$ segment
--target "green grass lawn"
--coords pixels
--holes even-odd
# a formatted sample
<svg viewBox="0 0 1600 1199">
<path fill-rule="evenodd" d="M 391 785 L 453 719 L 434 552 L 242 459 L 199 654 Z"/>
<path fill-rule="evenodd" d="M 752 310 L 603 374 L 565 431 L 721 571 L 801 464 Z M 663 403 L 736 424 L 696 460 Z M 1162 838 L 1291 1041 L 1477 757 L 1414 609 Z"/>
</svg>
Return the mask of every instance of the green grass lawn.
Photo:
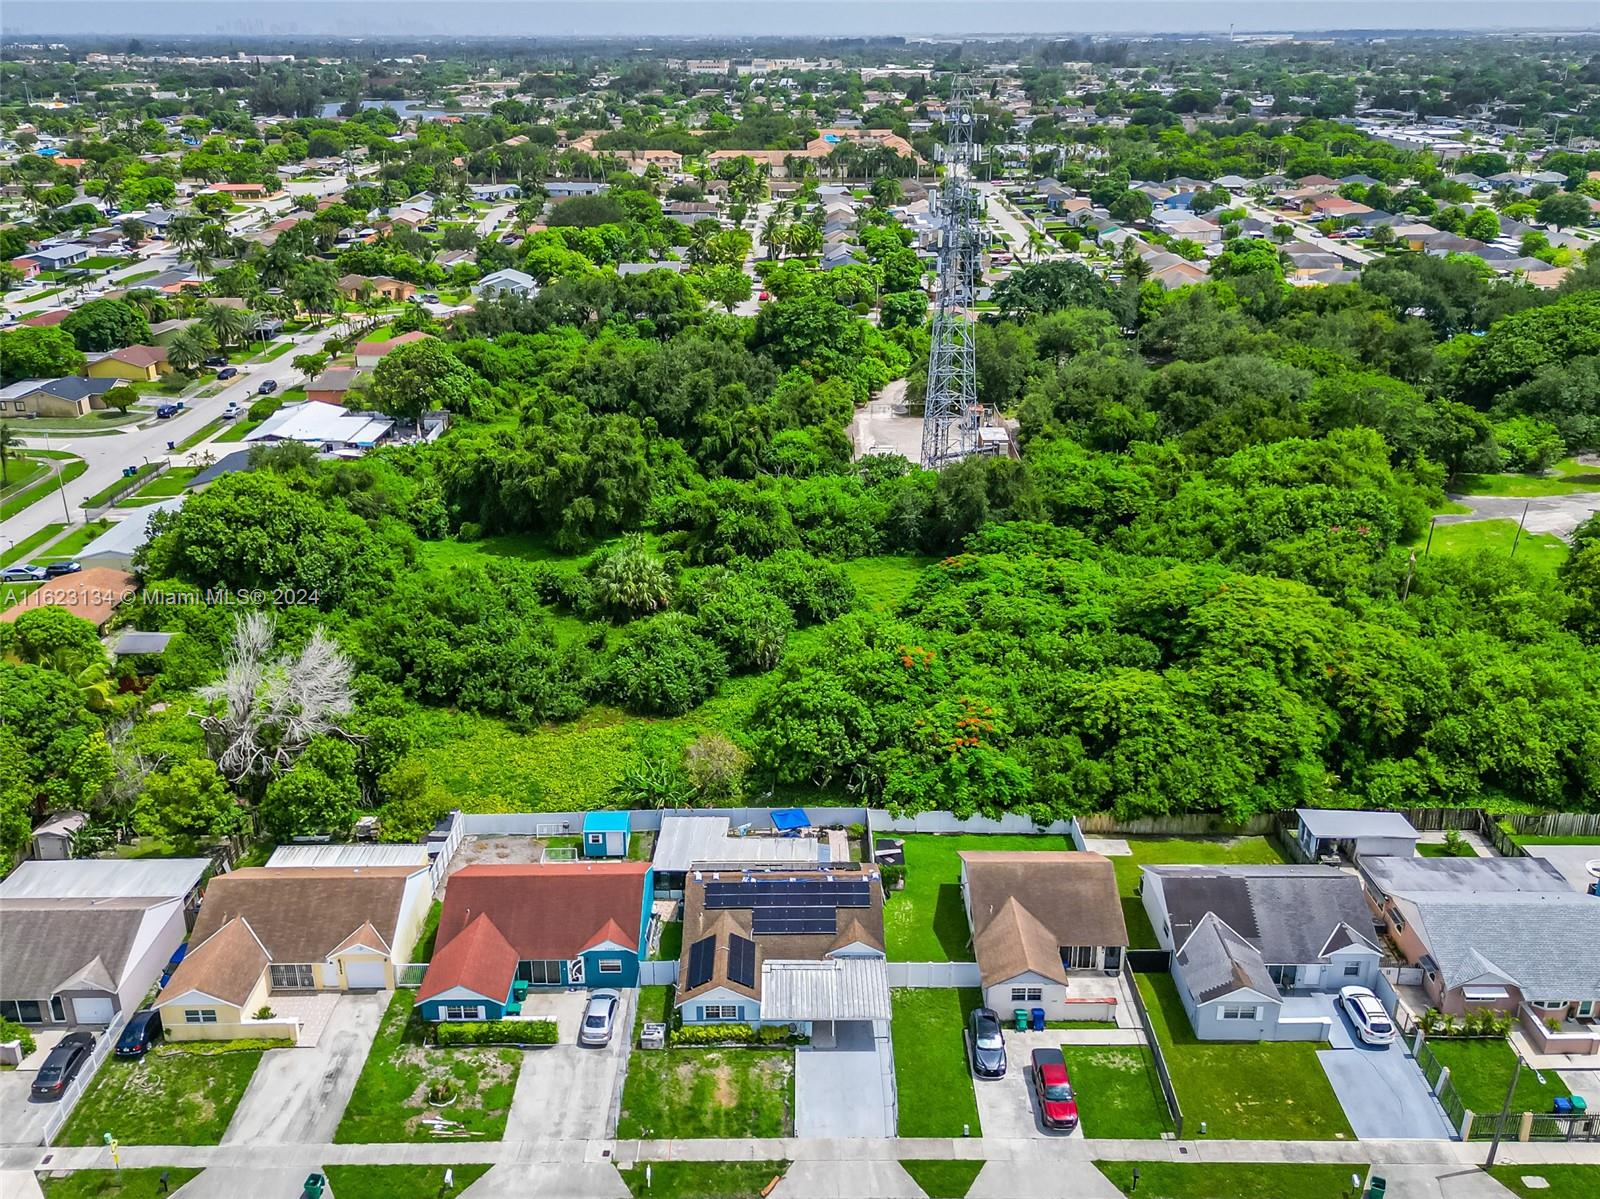
<svg viewBox="0 0 1600 1199">
<path fill-rule="evenodd" d="M 223 418 L 219 417 L 209 422 L 178 443 L 177 448 L 178 452 L 186 451 L 203 441 L 227 423 Z"/>
<path fill-rule="evenodd" d="M 102 519 L 86 523 L 74 529 L 59 541 L 49 547 L 46 558 L 70 558 L 111 527 L 112 521 Z"/>
<path fill-rule="evenodd" d="M 1220 839 L 1151 838 L 1131 837 L 1126 839 L 1132 854 L 1110 857 L 1115 870 L 1131 949 L 1154 949 L 1160 947 L 1137 892 L 1141 879 L 1141 866 L 1164 864 L 1280 864 L 1285 860 L 1269 838 L 1252 836 Z"/>
<path fill-rule="evenodd" d="M 1449 846 L 1442 843 L 1433 843 L 1419 842 L 1416 847 L 1418 856 L 1433 858 L 1462 857 L 1478 857 L 1477 851 L 1464 842 L 1458 851 Z"/>
<path fill-rule="evenodd" d="M 1571 458 L 1555 465 L 1556 475 L 1536 475 L 1509 473 L 1459 475 L 1446 483 L 1446 489 L 1454 494 L 1530 498 L 1561 495 L 1600 489 L 1600 470 L 1578 464 Z"/>
<path fill-rule="evenodd" d="M 0 486 L 0 499 L 9 499 L 43 477 L 50 469 L 44 461 L 25 457 L 12 457 L 6 464 L 6 482 Z"/>
<path fill-rule="evenodd" d="M 215 443 L 233 443 L 242 441 L 246 436 L 263 422 L 259 421 L 252 421 L 243 417 L 231 421 L 231 427 L 216 437 Z"/>
<path fill-rule="evenodd" d="M 963 1034 L 968 1010 L 981 1004 L 981 991 L 974 989 L 896 989 L 892 991 L 893 1019 L 891 1024 L 899 1105 L 899 1135 L 903 1137 L 960 1137 L 966 1124 L 973 1136 L 982 1135 Z"/>
<path fill-rule="evenodd" d="M 937 559 L 905 555 L 850 560 L 843 564 L 844 570 L 856 587 L 864 603 L 875 611 L 891 611 L 908 597 L 923 569 Z"/>
<path fill-rule="evenodd" d="M 1139 1199 L 1289 1199 L 1350 1199 L 1349 1179 L 1353 1173 L 1366 1177 L 1367 1167 L 1349 1164 L 1160 1162 L 1098 1162 L 1094 1164 L 1124 1195 L 1137 1195 Z M 1136 1192 L 1131 1175 L 1136 1166 L 1141 1173 Z"/>
<path fill-rule="evenodd" d="M 112 483 L 84 500 L 82 505 L 85 509 L 99 507 L 112 503 L 117 493 L 125 489 L 134 488 L 142 480 L 147 480 L 153 477 L 162 464 L 154 462 L 140 464 L 135 475 L 131 477 L 120 477 Z"/>
<path fill-rule="evenodd" d="M 1511 557 L 1514 543 L 1516 547 L 1515 559 L 1532 564 L 1540 572 L 1553 573 L 1565 560 L 1569 551 L 1566 543 L 1552 534 L 1531 534 L 1524 531 L 1519 539 L 1517 522 L 1509 520 L 1487 520 L 1436 525 L 1429 554 L 1466 554 L 1480 551 L 1503 557 Z"/>
<path fill-rule="evenodd" d="M 1061 1046 L 1079 1105 L 1084 1136 L 1099 1139 L 1157 1139 L 1173 1128 L 1150 1050 L 1145 1046 Z"/>
<path fill-rule="evenodd" d="M 1600 836 L 1544 836 L 1530 835 L 1526 836 L 1513 834 L 1513 838 L 1517 844 L 1522 846 L 1537 845 L 1600 845 Z"/>
<path fill-rule="evenodd" d="M 0 585 L 0 611 L 3 611 L 20 602 L 41 585 L 40 583 L 15 583 Z"/>
<path fill-rule="evenodd" d="M 977 1160 L 913 1159 L 900 1161 L 901 1165 L 930 1199 L 964 1199 L 985 1162 Z"/>
<path fill-rule="evenodd" d="M 974 961 L 969 942 L 969 931 L 960 892 L 960 853 L 964 851 L 1071 851 L 1074 847 L 1069 839 L 1061 835 L 1045 836 L 965 834 L 957 835 L 911 834 L 904 837 L 906 866 L 904 888 L 888 895 L 884 913 L 888 958 L 903 961 Z"/>
<path fill-rule="evenodd" d="M 674 988 L 670 985 L 654 985 L 638 987 L 638 998 L 632 1035 L 634 1044 L 637 1045 L 641 1025 L 647 1022 L 670 1023 L 673 1007 L 673 998 Z"/>
<path fill-rule="evenodd" d="M 1164 974 L 1143 974 L 1136 977 L 1167 1061 L 1180 1104 L 1184 1107 L 1188 1136 L 1198 1132 L 1199 1120 L 1207 1121 L 1209 1138 L 1284 1140 L 1355 1139 L 1352 1130 L 1316 1056 L 1317 1044 L 1308 1042 L 1202 1042 L 1195 1037 L 1172 978 Z"/>
<path fill-rule="evenodd" d="M 785 1160 L 767 1161 L 713 1162 L 676 1161 L 654 1162 L 650 1164 L 650 1183 L 646 1186 L 646 1166 L 641 1164 L 626 1169 L 619 1167 L 619 1173 L 630 1194 L 641 1199 L 757 1199 L 774 1180 L 783 1176 L 789 1165 Z M 337 1199 L 346 1198 L 336 1191 Z"/>
<path fill-rule="evenodd" d="M 74 1171 L 62 1177 L 39 1176 L 40 1185 L 46 1199 L 107 1199 L 111 1197 L 140 1198 L 158 1195 L 159 1181 L 163 1171 L 167 1174 L 171 1193 L 176 1193 L 178 1189 L 201 1172 L 198 1168 L 161 1167 Z"/>
<path fill-rule="evenodd" d="M 32 485 L 0 503 L 0 520 L 7 519 L 36 503 L 48 498 L 59 504 L 59 491 L 87 470 L 87 464 L 81 459 L 75 458 L 65 464 L 59 475 L 46 477 L 36 481 Z"/>
<path fill-rule="evenodd" d="M 402 1165 L 337 1165 L 323 1167 L 333 1199 L 437 1199 L 444 1194 L 444 1166 Z M 455 1194 L 465 1189 L 491 1168 L 486 1164 L 460 1164 L 452 1166 Z"/>
<path fill-rule="evenodd" d="M 1526 1166 L 1504 1165 L 1491 1167 L 1488 1172 L 1500 1183 L 1522 1199 L 1591 1199 L 1600 1194 L 1600 1165 L 1578 1165 L 1543 1164 Z M 1542 1179 L 1546 1186 L 1531 1186 L 1524 1182 L 1523 1178 Z"/>
<path fill-rule="evenodd" d="M 1441 1063 L 1450 1069 L 1452 1082 L 1463 1105 L 1480 1115 L 1498 1115 L 1503 1106 L 1515 1066 L 1515 1053 L 1505 1039 L 1474 1039 L 1433 1037 L 1426 1043 Z M 1528 1111 L 1543 1113 L 1551 1111 L 1553 1098 L 1569 1094 L 1569 1090 L 1552 1070 L 1544 1072 L 1545 1082 L 1541 1084 L 1534 1070 L 1523 1067 L 1512 1108 L 1513 1114 Z"/>
<path fill-rule="evenodd" d="M 256 1048 L 218 1053 L 197 1052 L 193 1047 L 213 1047 L 215 1042 L 171 1043 L 136 1060 L 108 1057 L 54 1143 L 69 1146 L 98 1145 L 107 1131 L 125 1144 L 166 1144 L 211 1145 L 218 1144 L 259 1063 L 263 1050 Z"/>
<path fill-rule="evenodd" d="M 285 340 L 269 347 L 255 356 L 252 361 L 264 363 L 275 360 L 296 348 L 296 343 L 291 340 Z"/>
<path fill-rule="evenodd" d="M 503 1047 L 432 1048 L 422 1043 L 423 1021 L 412 1019 L 416 992 L 402 988 L 392 998 L 334 1138 L 336 1143 L 359 1143 L 439 1140 L 422 1118 L 437 1115 L 461 1125 L 453 1140 L 498 1140 L 503 1134 L 522 1059 L 521 1050 Z M 447 1108 L 433 1108 L 426 1102 L 427 1089 L 436 1082 L 453 1083 L 458 1096 Z"/>
<path fill-rule="evenodd" d="M 125 288 L 131 287 L 144 280 L 154 277 L 163 272 L 154 269 L 134 273 L 126 276 L 118 281 L 118 285 Z"/>
<path fill-rule="evenodd" d="M 189 480 L 199 473 L 201 468 L 196 466 L 174 466 L 139 490 L 136 497 L 143 500 L 169 498 L 182 494 Z"/>
<path fill-rule="evenodd" d="M 43 527 L 0 553 L 0 566 L 5 566 L 25 560 L 36 550 L 61 534 L 67 527 L 66 523 L 58 522 Z"/>
<path fill-rule="evenodd" d="M 421 928 L 410 956 L 412 962 L 430 962 L 434 951 L 438 928 L 442 914 L 442 901 L 436 901 L 432 903 Z"/>
<path fill-rule="evenodd" d="M 658 948 L 652 956 L 652 960 L 665 961 L 676 961 L 681 955 L 683 935 L 683 926 L 681 921 L 670 921 L 662 925 Z"/>
<path fill-rule="evenodd" d="M 792 1135 L 794 1098 L 793 1050 L 737 1049 L 669 1049 L 631 1053 L 623 1091 L 617 1138 L 766 1138 Z"/>
</svg>

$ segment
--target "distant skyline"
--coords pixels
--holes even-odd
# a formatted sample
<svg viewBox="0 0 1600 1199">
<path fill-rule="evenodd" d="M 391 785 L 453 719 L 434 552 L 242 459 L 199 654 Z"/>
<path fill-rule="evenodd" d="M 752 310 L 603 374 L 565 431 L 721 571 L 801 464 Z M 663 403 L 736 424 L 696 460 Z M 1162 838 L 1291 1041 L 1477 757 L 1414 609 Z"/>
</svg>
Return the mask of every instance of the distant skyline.
<svg viewBox="0 0 1600 1199">
<path fill-rule="evenodd" d="M 1100 0 L 591 0 L 288 0 L 277 3 L 241 0 L 8 0 L 0 17 L 0 33 L 12 38 L 46 34 L 65 36 L 326 37 L 552 37 L 616 38 L 646 42 L 653 38 L 856 37 L 882 35 L 917 37 L 1197 33 L 1291 32 L 1428 30 L 1473 32 L 1522 30 L 1600 31 L 1600 5 L 1593 0 L 1257 0 L 1132 0 L 1116 5 Z"/>
</svg>

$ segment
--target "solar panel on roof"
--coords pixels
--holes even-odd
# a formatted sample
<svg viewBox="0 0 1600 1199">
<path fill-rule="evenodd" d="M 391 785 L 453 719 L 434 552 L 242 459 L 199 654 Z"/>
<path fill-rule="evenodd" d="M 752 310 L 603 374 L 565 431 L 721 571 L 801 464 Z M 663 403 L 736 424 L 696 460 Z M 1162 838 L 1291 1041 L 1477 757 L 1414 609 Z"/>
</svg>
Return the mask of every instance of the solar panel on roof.
<svg viewBox="0 0 1600 1199">
<path fill-rule="evenodd" d="M 714 970 L 716 941 L 714 936 L 708 936 L 694 943 L 691 947 L 689 961 L 688 988 L 695 988 L 711 980 Z"/>
<path fill-rule="evenodd" d="M 730 980 L 741 985 L 753 987 L 755 982 L 755 962 L 756 958 L 755 945 L 753 941 L 738 935 L 729 935 L 729 961 L 728 976 Z"/>
<path fill-rule="evenodd" d="M 835 917 L 833 911 L 798 913 L 793 909 L 757 910 L 752 917 L 753 932 L 757 935 L 799 935 L 834 934 L 837 930 Z"/>
</svg>

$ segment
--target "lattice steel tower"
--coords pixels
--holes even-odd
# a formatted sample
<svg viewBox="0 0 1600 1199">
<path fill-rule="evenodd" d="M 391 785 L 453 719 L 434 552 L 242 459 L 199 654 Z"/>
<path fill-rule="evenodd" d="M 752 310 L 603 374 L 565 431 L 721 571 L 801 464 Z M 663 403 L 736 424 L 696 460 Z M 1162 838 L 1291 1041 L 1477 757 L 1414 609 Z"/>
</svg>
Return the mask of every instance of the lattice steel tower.
<svg viewBox="0 0 1600 1199">
<path fill-rule="evenodd" d="M 977 452 L 981 410 L 977 400 L 973 324 L 974 291 L 980 247 L 977 216 L 977 195 L 971 183 L 976 160 L 975 123 L 968 80 L 957 77 L 945 112 L 946 134 L 944 149 L 945 174 L 938 196 L 939 249 L 936 312 L 932 326 L 921 456 L 921 466 L 936 470 Z"/>
</svg>

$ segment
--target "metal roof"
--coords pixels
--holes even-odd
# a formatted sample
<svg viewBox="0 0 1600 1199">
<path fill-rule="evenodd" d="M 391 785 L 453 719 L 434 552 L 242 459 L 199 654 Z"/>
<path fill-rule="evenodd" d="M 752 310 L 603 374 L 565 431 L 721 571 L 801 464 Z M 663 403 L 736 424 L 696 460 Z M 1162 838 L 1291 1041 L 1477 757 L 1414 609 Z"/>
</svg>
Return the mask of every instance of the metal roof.
<svg viewBox="0 0 1600 1199">
<path fill-rule="evenodd" d="M 178 496 L 139 509 L 116 523 L 77 553 L 78 560 L 86 562 L 102 556 L 129 557 L 149 540 L 149 517 L 156 512 L 176 511 L 184 502 L 185 496 Z"/>
<path fill-rule="evenodd" d="M 1406 818 L 1398 813 L 1380 811 L 1315 809 L 1297 809 L 1296 814 L 1302 826 L 1318 839 L 1345 839 L 1367 837 L 1384 837 L 1417 839 L 1419 834 Z"/>
<path fill-rule="evenodd" d="M 122 634 L 114 647 L 114 653 L 120 656 L 143 654 L 162 654 L 175 634 L 162 632 L 150 632 L 130 630 Z"/>
<path fill-rule="evenodd" d="M 393 844 L 357 843 L 353 844 L 315 844 L 278 846 L 267 861 L 266 867 L 356 867 L 427 866 L 429 861 L 426 847 L 420 844 Z"/>
<path fill-rule="evenodd" d="M 329 442 L 356 445 L 374 445 L 391 431 L 394 424 L 393 420 L 376 413 L 355 413 L 318 401 L 307 401 L 299 404 L 286 405 L 245 436 L 247 443 L 275 438 L 316 444 Z"/>
<path fill-rule="evenodd" d="M 841 957 L 818 961 L 765 960 L 762 965 L 761 1014 L 764 1021 L 788 1021 L 889 1020 L 892 1014 L 885 960 L 881 957 Z"/>
<path fill-rule="evenodd" d="M 734 836 L 730 832 L 730 822 L 727 817 L 665 814 L 662 819 L 652 862 L 658 871 L 685 872 L 695 864 L 735 863 L 808 865 L 820 861 L 820 840 L 813 837 Z"/>
<path fill-rule="evenodd" d="M 185 896 L 198 882 L 210 862 L 205 858 L 151 858 L 143 859 L 121 859 L 31 860 L 22 862 L 0 885 L 0 899 L 50 899 L 171 898 Z"/>
</svg>

